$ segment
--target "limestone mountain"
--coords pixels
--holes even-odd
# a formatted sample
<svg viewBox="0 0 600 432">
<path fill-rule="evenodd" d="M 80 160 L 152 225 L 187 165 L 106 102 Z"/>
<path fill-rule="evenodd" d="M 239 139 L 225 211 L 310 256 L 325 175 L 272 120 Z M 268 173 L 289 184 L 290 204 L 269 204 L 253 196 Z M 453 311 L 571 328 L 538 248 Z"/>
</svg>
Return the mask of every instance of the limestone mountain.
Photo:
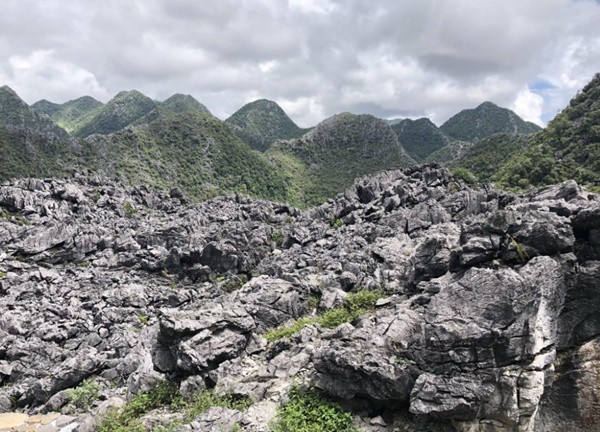
<svg viewBox="0 0 600 432">
<path fill-rule="evenodd" d="M 162 118 L 169 117 L 184 113 L 194 113 L 206 116 L 212 116 L 209 110 L 202 104 L 190 95 L 176 94 L 162 102 L 154 101 L 155 108 L 153 109 L 145 115 L 132 122 L 131 125 L 139 125 L 148 124 Z"/>
<path fill-rule="evenodd" d="M 529 135 L 503 133 L 505 134 L 496 134 L 464 147 L 457 157 L 448 162 L 448 166 L 454 168 L 460 167 L 468 170 L 473 174 L 481 181 L 489 182 L 497 179 L 497 172 L 498 168 L 509 161 L 513 155 L 523 151 L 530 139 Z"/>
<path fill-rule="evenodd" d="M 405 151 L 391 127 L 382 120 L 370 115 L 358 115 L 343 113 L 326 119 L 299 139 L 286 141 L 277 141 L 266 154 L 272 160 L 281 168 L 294 188 L 295 202 L 313 205 L 332 197 L 351 185 L 356 178 L 384 170 L 410 166 L 416 163 Z"/>
<path fill-rule="evenodd" d="M 508 109 L 499 107 L 491 102 L 485 102 L 474 109 L 466 109 L 453 116 L 440 127 L 441 131 L 453 140 L 469 141 L 474 142 L 482 139 L 497 133 L 519 133 L 528 134 L 537 132 L 542 129 L 533 123 L 525 121 L 512 111 Z"/>
<path fill-rule="evenodd" d="M 308 131 L 297 126 L 277 103 L 266 99 L 261 99 L 245 105 L 231 116 L 225 120 L 225 124 L 229 126 L 238 136 L 252 148 L 263 152 L 267 150 L 274 141 L 281 139 L 287 140 L 288 139 L 298 138 Z"/>
<path fill-rule="evenodd" d="M 394 119 L 384 119 L 384 120 L 388 125 L 393 126 L 399 123 L 400 123 L 406 119 L 400 118 L 396 118 Z"/>
<path fill-rule="evenodd" d="M 8 86 L 0 87 L 0 181 L 15 177 L 48 176 L 63 175 L 69 170 L 78 151 L 78 147 L 76 143 L 69 139 L 68 134 L 47 116 L 39 113 L 32 109 Z"/>
<path fill-rule="evenodd" d="M 30 107 L 8 86 L 4 86 L 0 88 L 0 127 L 4 127 L 13 130 L 26 130 L 33 132 L 44 134 L 52 134 L 58 137 L 66 137 L 67 135 L 63 129 L 58 126 L 48 117 L 37 112 Z"/>
<path fill-rule="evenodd" d="M 443 165 L 447 165 L 460 158 L 468 149 L 472 147 L 475 143 L 467 141 L 462 141 L 454 140 L 456 141 L 451 141 L 445 146 L 434 152 L 430 154 L 426 157 L 425 162 L 433 162 L 438 163 Z"/>
<path fill-rule="evenodd" d="M 524 188 L 551 184 L 570 179 L 574 179 L 581 183 L 590 187 L 597 187 L 600 183 L 600 115 L 600 74 L 597 74 L 587 86 L 571 100 L 570 104 L 549 123 L 547 128 L 534 135 L 520 137 L 509 134 L 502 134 L 485 139 L 475 144 L 450 164 L 455 167 L 462 167 L 470 170 L 482 180 L 491 181 L 504 188 Z"/>
<path fill-rule="evenodd" d="M 407 119 L 399 120 L 390 125 L 392 128 L 406 152 L 416 161 L 420 163 L 426 160 L 429 155 L 439 150 L 448 145 L 449 140 L 439 129 L 436 125 L 427 118 L 422 118 L 415 120 Z"/>
<path fill-rule="evenodd" d="M 509 160 L 498 168 L 494 178 L 498 183 L 506 187 L 526 187 L 530 185 L 545 185 L 568 179 L 574 179 L 584 184 L 597 187 L 600 183 L 600 73 L 596 75 L 571 101 L 569 105 L 551 121 L 546 129 L 532 137 L 522 151 L 513 154 Z"/>
<path fill-rule="evenodd" d="M 33 104 L 31 108 L 40 113 L 48 115 L 53 121 L 70 133 L 78 129 L 94 111 L 103 106 L 103 103 L 89 96 L 85 96 L 60 104 L 53 103 L 44 99 Z"/>
<path fill-rule="evenodd" d="M 72 131 L 73 136 L 82 138 L 94 134 L 108 134 L 119 130 L 131 124 L 140 118 L 146 115 L 156 107 L 154 101 L 136 90 L 124 91 L 119 93 L 107 103 L 93 111 L 77 128 Z"/>
<path fill-rule="evenodd" d="M 162 102 L 158 103 L 157 105 L 164 110 L 170 113 L 179 114 L 177 113 L 194 112 L 211 115 L 210 111 L 202 104 L 200 102 L 190 95 L 179 94 L 175 94 Z"/>
<path fill-rule="evenodd" d="M 254 152 L 214 116 L 190 112 L 160 118 L 149 124 L 124 129 L 110 135 L 93 135 L 82 140 L 84 167 L 105 175 L 119 177 L 131 184 L 143 184 L 164 189 L 179 188 L 189 197 L 205 199 L 216 195 L 238 191 L 247 192 L 254 196 L 282 201 L 287 201 L 287 189 L 283 176 L 259 154 Z"/>
</svg>

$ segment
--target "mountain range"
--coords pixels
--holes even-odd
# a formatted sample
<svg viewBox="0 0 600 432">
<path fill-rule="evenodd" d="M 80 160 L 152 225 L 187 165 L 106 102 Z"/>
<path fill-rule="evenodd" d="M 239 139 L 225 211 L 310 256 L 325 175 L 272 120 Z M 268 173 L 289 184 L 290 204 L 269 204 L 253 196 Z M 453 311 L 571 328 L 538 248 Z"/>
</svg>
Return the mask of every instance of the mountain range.
<svg viewBox="0 0 600 432">
<path fill-rule="evenodd" d="M 133 184 L 143 184 L 164 189 L 178 188 L 191 199 L 204 199 L 211 196 L 241 191 L 257 197 L 282 201 L 301 207 L 320 203 L 342 191 L 359 177 L 381 171 L 426 162 L 436 162 L 468 171 L 476 180 L 494 182 L 508 189 L 548 184 L 571 177 L 587 185 L 598 181 L 598 99 L 600 80 L 597 76 L 545 130 L 523 120 L 510 110 L 485 102 L 475 108 L 461 111 L 439 127 L 426 118 L 385 121 L 372 116 L 343 113 L 330 117 L 312 128 L 303 129 L 296 125 L 276 102 L 263 99 L 248 103 L 224 121 L 218 119 L 201 103 L 189 95 L 176 94 L 163 101 L 156 101 L 135 90 L 120 92 L 106 104 L 86 96 L 61 104 L 42 100 L 29 106 L 9 87 L 0 87 L 0 148 L 5 156 L 0 161 L 0 179 L 31 176 L 65 177 L 74 169 L 116 177 Z"/>
</svg>

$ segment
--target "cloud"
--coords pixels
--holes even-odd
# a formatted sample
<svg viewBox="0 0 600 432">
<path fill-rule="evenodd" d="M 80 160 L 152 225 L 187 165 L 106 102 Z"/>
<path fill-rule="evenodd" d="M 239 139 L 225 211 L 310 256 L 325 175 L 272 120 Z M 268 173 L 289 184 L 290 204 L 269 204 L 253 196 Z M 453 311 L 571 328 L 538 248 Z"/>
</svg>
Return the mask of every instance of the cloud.
<svg viewBox="0 0 600 432">
<path fill-rule="evenodd" d="M 135 88 L 158 100 L 177 92 L 191 94 L 224 119 L 253 98 L 270 98 L 280 103 L 299 124 L 306 127 L 338 112 L 370 113 L 382 117 L 410 117 L 427 116 L 439 124 L 462 109 L 473 107 L 486 100 L 513 108 L 537 123 L 548 122 L 600 68 L 600 3 L 589 0 L 489 0 L 485 2 L 429 0 L 414 2 L 350 0 L 132 0 L 125 2 L 119 0 L 66 2 L 59 0 L 5 0 L 0 18 L 0 84 L 9 84 L 30 103 L 42 98 L 61 102 L 86 94 L 105 100 L 120 91 Z M 545 88 L 535 85 L 541 82 L 549 83 Z"/>
<path fill-rule="evenodd" d="M 544 123 L 541 117 L 543 112 L 544 98 L 538 94 L 534 93 L 528 87 L 519 92 L 515 100 L 510 108 L 523 119 L 534 123 L 540 126 L 544 126 Z"/>
<path fill-rule="evenodd" d="M 30 100 L 37 100 L 42 93 L 46 99 L 64 100 L 74 95 L 90 95 L 100 98 L 106 98 L 110 94 L 99 83 L 93 73 L 74 64 L 56 58 L 52 50 L 33 51 L 30 55 L 24 56 L 15 55 L 8 58 L 7 64 L 0 71 L 0 81 L 14 88 L 24 98 Z"/>
</svg>

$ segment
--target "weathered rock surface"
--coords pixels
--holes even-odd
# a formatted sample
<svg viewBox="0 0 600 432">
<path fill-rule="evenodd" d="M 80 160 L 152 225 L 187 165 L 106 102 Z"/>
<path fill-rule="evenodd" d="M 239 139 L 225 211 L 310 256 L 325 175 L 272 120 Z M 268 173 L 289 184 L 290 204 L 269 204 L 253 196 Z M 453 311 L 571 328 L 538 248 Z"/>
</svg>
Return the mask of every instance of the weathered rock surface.
<svg viewBox="0 0 600 432">
<path fill-rule="evenodd" d="M 206 387 L 255 401 L 246 413 L 215 407 L 178 430 L 234 430 L 265 431 L 293 381 L 310 382 L 353 409 L 360 427 L 369 431 L 428 430 L 431 423 L 460 431 L 600 431 L 600 318 L 600 200 L 571 181 L 522 196 L 505 195 L 493 189 L 473 190 L 454 180 L 448 171 L 431 165 L 403 170 L 386 172 L 361 180 L 335 199 L 306 212 L 241 196 L 223 197 L 199 204 L 189 204 L 180 193 L 163 194 L 144 187 L 127 188 L 112 180 L 76 176 L 68 181 L 26 179 L 0 185 L 0 412 L 60 410 L 70 406 L 66 391 L 87 379 L 113 383 L 90 408 L 96 416 L 111 398 L 143 391 L 162 380 L 176 381 L 187 396 Z M 367 289 L 386 293 L 383 298 L 356 320 L 333 329 L 322 328 L 314 321 L 290 337 L 267 343 L 263 334 L 296 318 L 315 316 L 340 306 L 349 293 Z M 158 422 L 168 417 L 158 415 L 147 421 Z"/>
</svg>

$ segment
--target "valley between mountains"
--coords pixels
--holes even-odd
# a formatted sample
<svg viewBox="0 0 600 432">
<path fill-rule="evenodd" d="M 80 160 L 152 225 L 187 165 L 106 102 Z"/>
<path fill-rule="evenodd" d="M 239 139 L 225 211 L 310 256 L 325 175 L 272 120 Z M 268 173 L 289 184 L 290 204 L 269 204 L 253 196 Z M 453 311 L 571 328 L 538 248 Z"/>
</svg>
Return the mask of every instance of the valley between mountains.
<svg viewBox="0 0 600 432">
<path fill-rule="evenodd" d="M 251 102 L 223 122 L 191 96 L 175 95 L 160 103 L 136 91 L 121 92 L 105 105 L 87 96 L 61 105 L 43 100 L 29 106 L 9 87 L 0 88 L 0 393 L 0 413 L 52 416 L 55 425 L 29 424 L 30 431 L 194 431 L 537 432 L 600 431 L 600 195 L 596 194 L 600 179 L 600 78 L 598 74 L 544 130 L 489 102 L 457 114 L 439 127 L 427 119 L 384 120 L 368 115 L 340 113 L 308 129 L 299 128 L 274 101 Z"/>
</svg>

